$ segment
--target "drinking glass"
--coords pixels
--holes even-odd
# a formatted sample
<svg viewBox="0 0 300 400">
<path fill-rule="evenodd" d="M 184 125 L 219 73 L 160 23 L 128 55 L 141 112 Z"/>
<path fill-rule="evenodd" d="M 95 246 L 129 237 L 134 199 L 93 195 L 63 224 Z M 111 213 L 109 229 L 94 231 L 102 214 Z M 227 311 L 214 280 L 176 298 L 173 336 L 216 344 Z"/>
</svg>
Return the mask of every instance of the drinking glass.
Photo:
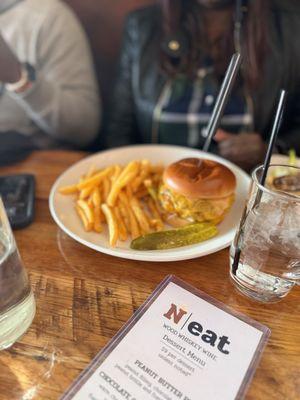
<svg viewBox="0 0 300 400">
<path fill-rule="evenodd" d="M 14 344 L 28 329 L 34 317 L 36 308 L 34 297 L 31 289 L 26 271 L 22 263 L 9 222 L 5 210 L 1 197 L 0 198 L 0 350 L 7 348 Z"/>
<path fill-rule="evenodd" d="M 230 276 L 236 288 L 246 295 L 263 302 L 275 302 L 288 294 L 295 284 L 300 284 L 300 169 L 296 167 L 279 166 L 271 165 L 269 168 L 265 186 L 259 183 L 263 170 L 262 166 L 255 169 L 252 175 L 252 185 L 250 195 L 238 230 L 230 250 Z"/>
</svg>

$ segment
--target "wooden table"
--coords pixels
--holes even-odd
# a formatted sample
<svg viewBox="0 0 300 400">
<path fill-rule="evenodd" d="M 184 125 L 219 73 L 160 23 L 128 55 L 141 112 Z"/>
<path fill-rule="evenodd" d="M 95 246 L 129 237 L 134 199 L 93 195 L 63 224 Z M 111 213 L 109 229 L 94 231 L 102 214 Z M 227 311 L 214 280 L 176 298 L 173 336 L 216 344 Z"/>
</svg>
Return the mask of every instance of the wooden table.
<svg viewBox="0 0 300 400">
<path fill-rule="evenodd" d="M 25 336 L 10 349 L 0 353 L 0 400 L 58 399 L 61 395 L 101 348 L 105 345 L 166 275 L 174 274 L 219 300 L 270 327 L 272 334 L 246 398 L 250 400 L 284 400 L 300 398 L 300 319 L 299 288 L 295 288 L 289 296 L 277 304 L 263 305 L 251 301 L 236 292 L 228 279 L 228 249 L 206 257 L 183 262 L 153 263 L 124 260 L 98 253 L 75 242 L 58 229 L 49 214 L 48 197 L 51 186 L 59 174 L 72 164 L 83 157 L 84 153 L 64 152 L 41 152 L 34 154 L 27 160 L 13 167 L 0 169 L 0 174 L 25 172 L 35 174 L 37 179 L 36 210 L 35 222 L 28 228 L 16 232 L 17 243 L 31 279 L 37 302 L 37 312 L 34 322 Z"/>
</svg>

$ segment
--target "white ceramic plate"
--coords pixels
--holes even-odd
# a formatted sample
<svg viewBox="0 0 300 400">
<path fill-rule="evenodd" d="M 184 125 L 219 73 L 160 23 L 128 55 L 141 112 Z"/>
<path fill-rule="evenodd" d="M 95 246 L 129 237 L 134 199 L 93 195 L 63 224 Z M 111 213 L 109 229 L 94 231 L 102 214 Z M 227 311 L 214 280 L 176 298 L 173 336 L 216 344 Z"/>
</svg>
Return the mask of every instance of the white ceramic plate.
<svg viewBox="0 0 300 400">
<path fill-rule="evenodd" d="M 97 251 L 123 258 L 146 261 L 174 261 L 195 258 L 209 254 L 227 247 L 232 241 L 244 207 L 250 182 L 249 176 L 235 165 L 221 158 L 211 154 L 205 154 L 205 158 L 218 161 L 230 168 L 237 178 L 236 200 L 231 210 L 219 227 L 219 235 L 209 240 L 198 244 L 170 250 L 152 251 L 138 251 L 130 249 L 130 242 L 119 242 L 117 248 L 110 248 L 108 241 L 108 235 L 107 230 L 100 234 L 89 232 L 85 232 L 73 206 L 73 200 L 71 196 L 63 196 L 57 191 L 60 187 L 77 183 L 80 176 L 87 172 L 90 165 L 95 164 L 99 169 L 112 164 L 124 164 L 134 159 L 148 159 L 153 163 L 163 163 L 167 165 L 182 158 L 193 157 L 201 157 L 204 153 L 198 150 L 182 147 L 163 145 L 138 145 L 120 148 L 95 154 L 84 159 L 72 166 L 59 177 L 52 188 L 49 201 L 51 214 L 59 227 L 75 240 Z"/>
</svg>

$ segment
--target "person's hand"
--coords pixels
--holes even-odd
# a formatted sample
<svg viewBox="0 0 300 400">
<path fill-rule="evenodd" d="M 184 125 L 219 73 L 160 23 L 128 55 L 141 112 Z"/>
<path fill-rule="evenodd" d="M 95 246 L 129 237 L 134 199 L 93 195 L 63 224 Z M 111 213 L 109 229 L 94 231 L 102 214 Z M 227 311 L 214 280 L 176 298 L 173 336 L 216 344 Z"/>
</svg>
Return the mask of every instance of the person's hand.
<svg viewBox="0 0 300 400">
<path fill-rule="evenodd" d="M 0 33 L 0 82 L 5 83 L 15 83 L 19 81 L 21 77 L 21 65 L 14 53 L 13 53 Z"/>
<path fill-rule="evenodd" d="M 218 143 L 219 152 L 221 156 L 229 160 L 238 165 L 244 169 L 248 171 L 254 167 L 262 162 L 265 156 L 267 146 L 258 133 L 242 133 L 237 135 L 226 132 L 222 130 L 218 130 L 214 138 Z"/>
</svg>

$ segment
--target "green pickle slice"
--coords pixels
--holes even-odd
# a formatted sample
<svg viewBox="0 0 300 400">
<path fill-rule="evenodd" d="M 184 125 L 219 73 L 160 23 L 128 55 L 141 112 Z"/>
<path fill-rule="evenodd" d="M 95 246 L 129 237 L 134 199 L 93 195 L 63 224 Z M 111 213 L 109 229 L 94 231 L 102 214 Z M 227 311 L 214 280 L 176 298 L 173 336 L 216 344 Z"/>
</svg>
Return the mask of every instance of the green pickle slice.
<svg viewBox="0 0 300 400">
<path fill-rule="evenodd" d="M 181 247 L 199 243 L 209 239 L 217 235 L 218 231 L 215 225 L 208 223 L 196 223 L 180 228 L 152 233 L 141 236 L 132 241 L 130 247 L 135 250 L 163 250 Z"/>
</svg>

